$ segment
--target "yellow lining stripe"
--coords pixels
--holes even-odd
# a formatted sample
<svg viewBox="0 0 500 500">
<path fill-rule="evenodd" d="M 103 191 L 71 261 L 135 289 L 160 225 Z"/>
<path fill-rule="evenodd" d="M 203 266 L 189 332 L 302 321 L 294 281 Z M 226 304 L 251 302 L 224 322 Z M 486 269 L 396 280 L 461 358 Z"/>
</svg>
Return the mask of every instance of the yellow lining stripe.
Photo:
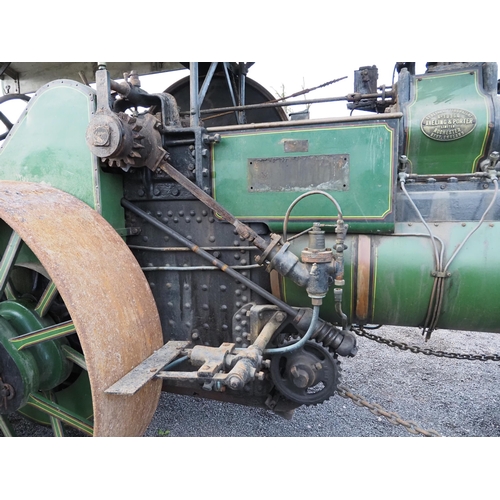
<svg viewBox="0 0 500 500">
<path fill-rule="evenodd" d="M 76 332 L 76 329 L 72 320 L 60 324 L 36 331 L 8 339 L 16 348 L 19 351 L 26 348 L 49 340 L 52 340 L 66 336 Z"/>
<path fill-rule="evenodd" d="M 91 436 L 93 435 L 93 427 L 90 421 L 84 419 L 54 403 L 40 395 L 31 393 L 28 399 L 27 404 L 36 408 L 74 427 Z"/>
</svg>

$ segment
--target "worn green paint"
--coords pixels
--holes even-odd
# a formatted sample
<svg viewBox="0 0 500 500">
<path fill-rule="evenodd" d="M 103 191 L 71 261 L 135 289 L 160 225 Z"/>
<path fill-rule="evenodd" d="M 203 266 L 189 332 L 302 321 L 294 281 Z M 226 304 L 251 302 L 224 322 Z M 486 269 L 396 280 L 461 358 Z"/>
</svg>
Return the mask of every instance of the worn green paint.
<svg viewBox="0 0 500 500">
<path fill-rule="evenodd" d="M 406 154 L 409 160 L 411 172 L 423 175 L 428 174 L 454 174 L 475 172 L 478 161 L 484 154 L 489 132 L 488 126 L 490 121 L 489 99 L 480 89 L 478 69 L 465 71 L 442 74 L 427 74 L 416 79 L 414 99 L 408 107 L 407 138 Z M 477 125 L 471 133 L 462 138 L 446 142 L 441 142 L 425 136 L 421 129 L 421 120 L 431 112 L 456 108 L 473 113 L 477 120 Z"/>
<path fill-rule="evenodd" d="M 86 371 L 82 371 L 77 377 L 75 381 L 65 388 L 60 387 L 54 392 L 54 396 L 59 406 L 86 420 L 91 420 L 93 413 L 91 391 L 90 382 Z M 32 405 L 26 405 L 17 412 L 36 422 L 47 425 L 51 424 L 50 416 L 44 410 Z"/>
<path fill-rule="evenodd" d="M 500 311 L 498 307 L 500 303 L 500 255 L 498 251 L 500 247 L 500 223 L 485 222 L 481 226 L 467 242 L 450 267 L 451 277 L 445 280 L 445 300 L 443 306 L 443 311 L 438 326 L 445 329 L 455 329 L 475 331 L 500 332 Z M 466 222 L 464 226 L 457 224 L 440 224 L 440 228 L 448 233 L 448 256 L 472 229 L 476 226 L 477 222 Z"/>
<path fill-rule="evenodd" d="M 9 277 L 11 271 L 20 249 L 22 241 L 18 234 L 13 231 L 10 236 L 9 241 L 3 254 L 0 264 L 0 295 L 3 293 L 7 284 Z"/>
<path fill-rule="evenodd" d="M 67 345 L 63 345 L 62 350 L 67 358 L 68 359 L 80 367 L 84 370 L 87 371 L 87 367 L 84 356 L 79 352 L 72 348 Z"/>
<path fill-rule="evenodd" d="M 484 222 L 466 243 L 448 268 L 451 276 L 445 279 L 445 289 L 442 311 L 437 328 L 474 331 L 500 332 L 500 314 L 497 307 L 500 302 L 500 289 L 498 285 L 500 277 L 500 255 L 498 251 L 500 244 L 500 224 Z M 433 280 L 430 272 L 435 269 L 430 238 L 401 237 L 397 240 L 393 238 L 380 238 L 377 253 L 377 284 L 374 294 L 374 307 L 372 320 L 376 323 L 415 326 L 421 326 L 425 318 L 430 297 Z M 477 224 L 477 221 L 462 223 L 441 223 L 432 227 L 433 233 L 445 242 L 445 265 L 457 247 Z M 427 233 L 422 224 L 407 225 L 402 224 L 397 226 L 400 232 L 412 232 Z"/>
<path fill-rule="evenodd" d="M 414 236 L 395 236 L 391 237 L 373 237 L 373 280 L 370 293 L 372 297 L 369 323 L 411 326 L 419 326 L 423 323 L 426 314 L 433 283 L 431 272 L 435 270 L 433 249 L 430 238 Z"/>
<path fill-rule="evenodd" d="M 41 88 L 29 103 L 26 110 L 14 127 L 0 150 L 0 179 L 44 183 L 73 195 L 101 213 L 115 229 L 124 229 L 124 212 L 120 205 L 120 200 L 123 194 L 121 176 L 103 172 L 87 146 L 85 138 L 86 130 L 94 108 L 94 92 L 91 88 L 73 81 L 66 80 L 53 82 Z"/>
<path fill-rule="evenodd" d="M 45 413 L 51 417 L 53 417 L 67 424 L 80 430 L 89 436 L 93 436 L 93 427 L 92 422 L 46 398 L 39 394 L 30 394 L 30 396 L 27 404 Z"/>
<path fill-rule="evenodd" d="M 51 425 L 53 432 L 54 437 L 64 437 L 65 435 L 64 429 L 61 420 L 51 415 L 50 418 Z M 52 391 L 46 391 L 42 392 L 43 397 L 44 397 L 54 403 L 55 401 L 55 397 Z"/>
<path fill-rule="evenodd" d="M 214 147 L 212 155 L 214 198 L 236 216 L 245 220 L 265 221 L 273 231 L 280 231 L 287 208 L 301 194 L 308 190 L 252 192 L 248 177 L 248 161 L 252 158 L 277 158 L 322 155 L 349 155 L 349 186 L 347 190 L 325 190 L 339 202 L 345 218 L 353 230 L 371 232 L 392 230 L 394 225 L 393 200 L 395 165 L 394 161 L 398 122 L 394 120 L 387 123 L 381 120 L 372 123 L 360 122 L 347 125 L 327 125 L 289 130 L 281 128 L 255 132 L 245 132 L 223 133 L 221 142 Z M 333 204 L 323 196 L 312 196 L 303 200 L 293 210 L 289 226 L 291 231 L 299 231 L 308 228 L 313 221 L 334 222 L 338 213 Z M 286 140 L 308 141 L 308 152 L 286 153 L 284 146 Z M 322 186 L 311 186 L 311 190 Z"/>
<path fill-rule="evenodd" d="M 18 372 L 22 382 L 22 393 L 17 392 L 17 396 L 20 397 L 20 406 L 26 403 L 32 390 L 38 390 L 40 379 L 38 366 L 34 358 L 33 353 L 29 351 L 25 352 L 19 352 L 10 344 L 9 339 L 17 335 L 16 331 L 9 321 L 0 316 L 0 349 L 6 350 L 6 353 L 13 362 Z M 9 379 L 4 380 L 8 382 Z"/>
<path fill-rule="evenodd" d="M 36 364 L 39 376 L 38 389 L 43 390 L 48 390 L 54 388 L 67 378 L 71 370 L 71 364 L 66 358 L 61 349 L 61 341 L 47 340 L 42 344 L 33 345 L 29 350 L 33 357 Z M 46 331 L 46 328 L 52 326 L 52 321 L 47 318 L 41 318 L 34 312 L 33 308 L 34 304 L 24 298 L 17 301 L 5 301 L 0 304 L 0 317 L 8 321 L 16 333 L 14 337 L 10 338 L 9 342 L 16 350 L 20 350 L 18 345 L 11 341 L 21 335 L 33 332 Z"/>
<path fill-rule="evenodd" d="M 76 331 L 73 321 L 68 321 L 63 323 L 45 328 L 10 339 L 10 342 L 15 346 L 17 350 L 22 350 L 35 345 L 52 340 L 64 337 L 71 334 L 75 333 Z"/>
<path fill-rule="evenodd" d="M 19 409 L 18 412 L 35 421 L 47 425 L 51 423 L 50 414 L 39 406 L 27 404 L 30 393 L 35 393 L 40 390 L 46 390 L 53 389 L 53 395 L 57 404 L 72 414 L 78 415 L 80 419 L 88 420 L 93 414 L 90 382 L 86 371 L 75 372 L 75 378 L 72 383 L 64 387 L 60 385 L 62 381 L 68 378 L 71 370 L 75 371 L 71 361 L 75 361 L 79 365 L 85 365 L 83 357 L 68 346 L 65 339 L 47 340 L 42 344 L 35 345 L 19 352 L 11 341 L 21 334 L 34 331 L 50 324 L 50 320 L 46 318 L 40 318 L 34 310 L 35 304 L 23 299 L 16 302 L 12 301 L 5 301 L 0 304 L 0 341 L 20 369 L 26 389 L 25 399 L 26 405 Z"/>
</svg>

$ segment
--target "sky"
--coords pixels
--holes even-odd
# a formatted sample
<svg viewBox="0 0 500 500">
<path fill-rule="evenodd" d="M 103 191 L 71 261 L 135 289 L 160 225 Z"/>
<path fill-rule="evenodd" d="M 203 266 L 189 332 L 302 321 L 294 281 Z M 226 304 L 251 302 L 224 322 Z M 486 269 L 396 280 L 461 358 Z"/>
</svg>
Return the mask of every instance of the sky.
<svg viewBox="0 0 500 500">
<path fill-rule="evenodd" d="M 318 59 L 294 61 L 266 60 L 254 63 L 249 69 L 248 77 L 265 87 L 273 96 L 277 96 L 284 89 L 286 95 L 293 94 L 305 88 L 312 88 L 335 79 L 346 77 L 346 79 L 309 93 L 305 96 L 296 98 L 301 100 L 307 99 L 343 96 L 354 91 L 354 71 L 363 66 L 371 66 L 376 65 L 379 71 L 378 85 L 391 85 L 394 65 L 396 61 L 390 61 L 386 58 L 381 61 L 366 57 L 349 60 L 334 60 L 322 61 Z M 187 69 L 160 76 L 153 75 L 141 78 L 142 87 L 149 92 L 160 92 L 174 82 L 188 74 Z M 342 116 L 350 114 L 345 102 L 335 103 L 321 103 L 313 104 L 310 108 L 310 118 L 322 118 L 330 116 Z M 417 72 L 425 72 L 425 62 L 417 64 Z M 298 105 L 289 111 L 300 111 L 306 107 L 302 105 Z"/>
<path fill-rule="evenodd" d="M 335 58 L 301 58 L 296 60 L 290 59 L 266 59 L 256 62 L 249 68 L 248 77 L 257 82 L 264 87 L 276 98 L 283 90 L 287 96 L 307 88 L 317 87 L 331 80 L 348 77 L 340 81 L 297 98 L 301 100 L 308 99 L 344 96 L 354 91 L 354 71 L 363 66 L 377 66 L 379 75 L 378 85 L 390 86 L 392 82 L 395 60 L 391 60 L 386 56 L 378 58 L 373 56 L 358 56 L 350 58 L 343 57 Z M 189 74 L 188 69 L 141 77 L 142 88 L 148 92 L 153 93 L 162 92 L 172 84 Z M 330 103 L 318 103 L 311 105 L 309 110 L 311 119 L 335 116 L 347 116 L 351 111 L 347 109 L 346 101 Z M 0 104 L 0 109 L 13 123 L 20 115 L 25 106 L 22 101 Z M 421 74 L 425 72 L 425 62 L 416 62 L 416 73 Z M 287 108 L 289 112 L 297 112 L 305 109 L 305 105 L 298 105 Z M 0 134 L 6 130 L 0 121 Z M 357 110 L 356 114 L 363 113 Z"/>
</svg>

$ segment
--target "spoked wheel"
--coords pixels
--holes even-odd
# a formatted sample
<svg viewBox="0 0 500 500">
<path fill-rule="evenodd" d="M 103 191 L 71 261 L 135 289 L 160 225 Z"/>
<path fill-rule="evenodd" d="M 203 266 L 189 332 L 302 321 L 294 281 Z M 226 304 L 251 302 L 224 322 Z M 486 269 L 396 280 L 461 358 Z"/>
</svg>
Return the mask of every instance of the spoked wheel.
<svg viewBox="0 0 500 500">
<path fill-rule="evenodd" d="M 124 242 L 107 222 L 91 208 L 66 193 L 37 184 L 2 181 L 0 185 L 0 246 L 3 250 L 0 265 L 0 427 L 4 435 L 15 434 L 8 416 L 16 412 L 41 423 L 51 425 L 55 435 L 60 435 L 65 425 L 73 426 L 86 434 L 97 436 L 136 436 L 144 433 L 156 409 L 161 389 L 161 381 L 153 381 L 132 396 L 105 395 L 105 390 L 150 355 L 162 345 L 161 326 L 152 294 L 139 266 Z"/>
<path fill-rule="evenodd" d="M 9 94 L 0 97 L 0 105 L 5 102 L 13 100 L 22 100 L 28 102 L 30 99 L 30 97 L 24 94 Z M 13 126 L 12 122 L 0 111 L 0 121 L 4 124 L 8 131 L 0 134 L 0 141 L 4 140 Z"/>
</svg>

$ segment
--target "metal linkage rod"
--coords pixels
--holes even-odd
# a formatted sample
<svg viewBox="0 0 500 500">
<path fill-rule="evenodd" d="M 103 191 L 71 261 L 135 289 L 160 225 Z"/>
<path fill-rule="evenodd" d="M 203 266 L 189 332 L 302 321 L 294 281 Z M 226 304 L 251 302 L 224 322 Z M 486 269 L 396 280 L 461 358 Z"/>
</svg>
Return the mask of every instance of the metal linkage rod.
<svg viewBox="0 0 500 500">
<path fill-rule="evenodd" d="M 297 316 L 298 311 L 273 295 L 249 279 L 233 269 L 221 261 L 169 227 L 148 214 L 127 200 L 122 198 L 121 203 L 123 207 L 129 210 L 135 214 L 170 236 L 183 245 L 190 248 L 192 251 L 223 271 L 249 288 L 271 303 L 275 305 L 285 312 L 293 319 Z"/>
<path fill-rule="evenodd" d="M 269 102 L 257 104 L 253 104 L 238 106 L 232 106 L 200 110 L 200 114 L 204 115 L 212 113 L 216 113 L 236 111 L 241 111 L 255 109 L 283 107 L 295 105 L 305 105 L 317 103 L 323 103 L 344 101 L 355 102 L 364 99 L 366 99 L 382 97 L 383 94 L 373 93 L 371 94 L 349 94 L 345 96 L 334 97 L 292 101 Z M 386 92 L 385 97 L 392 97 L 392 92 Z"/>
<path fill-rule="evenodd" d="M 213 210 L 225 220 L 234 226 L 239 235 L 253 243 L 258 248 L 263 251 L 267 248 L 268 243 L 248 226 L 240 221 L 195 184 L 188 179 L 172 166 L 168 162 L 164 161 L 158 167 L 169 175 L 176 181 L 202 202 L 208 207 Z"/>
</svg>

